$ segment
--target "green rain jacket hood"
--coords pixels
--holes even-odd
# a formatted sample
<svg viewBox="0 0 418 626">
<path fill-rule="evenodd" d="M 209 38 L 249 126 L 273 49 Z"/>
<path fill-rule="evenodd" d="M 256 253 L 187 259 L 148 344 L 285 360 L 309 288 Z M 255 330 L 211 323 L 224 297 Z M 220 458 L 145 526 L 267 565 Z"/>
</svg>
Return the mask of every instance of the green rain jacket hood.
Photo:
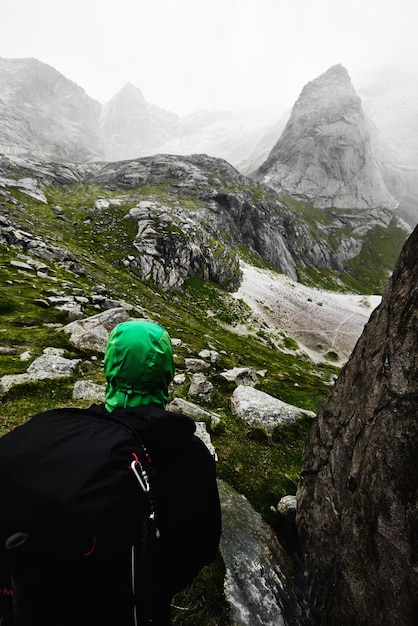
<svg viewBox="0 0 418 626">
<path fill-rule="evenodd" d="M 158 405 L 165 408 L 168 398 L 168 387 L 174 375 L 174 366 L 172 345 L 170 337 L 166 330 L 154 322 L 143 320 L 133 320 L 117 325 L 110 333 L 104 357 L 104 370 L 107 381 L 105 407 L 110 412 L 117 408 L 137 407 L 147 405 Z"/>
</svg>

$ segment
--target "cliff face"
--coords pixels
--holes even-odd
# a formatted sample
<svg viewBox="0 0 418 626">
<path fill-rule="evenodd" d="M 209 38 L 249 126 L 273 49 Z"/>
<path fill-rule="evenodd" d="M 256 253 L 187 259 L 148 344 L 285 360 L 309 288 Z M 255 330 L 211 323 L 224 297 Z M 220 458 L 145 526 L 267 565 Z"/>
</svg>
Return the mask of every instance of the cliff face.
<svg viewBox="0 0 418 626">
<path fill-rule="evenodd" d="M 49 66 L 34 59 L 0 59 L 0 152 L 8 154 L 22 154 L 74 161 L 85 161 L 102 158 L 104 153 L 99 133 L 98 117 L 100 110 L 100 104 L 88 96 L 83 89 Z"/>
<path fill-rule="evenodd" d="M 297 527 L 303 555 L 308 596 L 321 625 L 349 624 L 379 626 L 384 623 L 411 626 L 416 623 L 418 607 L 418 462 L 418 402 L 418 232 L 417 228 L 405 244 L 380 306 L 373 313 L 326 403 L 315 420 L 305 446 L 301 479 L 297 494 Z"/>
<path fill-rule="evenodd" d="M 254 177 L 289 195 L 312 202 L 317 208 L 333 207 L 344 208 L 393 208 L 398 205 L 385 186 L 379 166 L 375 159 L 372 141 L 372 128 L 363 113 L 360 100 L 353 87 L 347 71 L 338 64 L 306 85 L 293 108 L 290 118 L 280 138 L 273 148 L 268 158 L 255 173 Z"/>
</svg>

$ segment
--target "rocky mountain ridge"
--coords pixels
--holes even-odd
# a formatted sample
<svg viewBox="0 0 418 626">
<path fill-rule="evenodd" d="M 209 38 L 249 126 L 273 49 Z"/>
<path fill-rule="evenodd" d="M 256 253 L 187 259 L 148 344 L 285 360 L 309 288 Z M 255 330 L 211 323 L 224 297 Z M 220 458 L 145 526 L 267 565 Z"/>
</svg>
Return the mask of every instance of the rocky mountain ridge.
<svg viewBox="0 0 418 626">
<path fill-rule="evenodd" d="M 238 114 L 227 111 L 201 111 L 182 117 L 146 101 L 140 89 L 128 83 L 110 101 L 103 105 L 89 97 L 82 88 L 66 78 L 55 69 L 35 59 L 0 59 L 0 151 L 6 154 L 34 157 L 50 160 L 61 160 L 73 162 L 110 161 L 135 158 L 159 153 L 186 154 L 201 152 L 236 163 L 254 150 L 261 137 L 277 121 L 273 113 L 251 111 Z"/>
<path fill-rule="evenodd" d="M 178 116 L 147 102 L 139 89 L 128 83 L 122 90 L 103 106 L 100 116 L 100 124 L 101 134 L 105 148 L 105 159 L 111 161 L 135 158 L 159 151 L 160 147 L 171 137 L 175 125 L 178 121 Z"/>
<path fill-rule="evenodd" d="M 116 207 L 124 207 L 124 220 L 134 223 L 136 232 L 123 258 L 118 259 L 143 280 L 151 280 L 164 290 L 181 287 L 187 278 L 198 277 L 217 282 L 229 290 L 237 289 L 240 283 L 239 254 L 240 247 L 295 280 L 300 280 L 306 272 L 328 270 L 335 285 L 340 287 L 351 277 L 355 279 L 356 270 L 349 265 L 368 251 L 370 238 L 382 230 L 399 246 L 407 236 L 389 209 L 373 209 L 366 211 L 333 210 L 324 215 L 322 211 L 307 221 L 303 209 L 283 202 L 274 190 L 261 188 L 225 161 L 202 155 L 183 157 L 158 155 L 134 160 L 100 164 L 72 164 L 43 163 L 15 157 L 3 157 L 0 161 L 0 190 L 4 197 L 2 213 L 7 217 L 9 188 L 17 188 L 37 200 L 49 185 L 65 188 L 72 185 L 101 186 L 110 196 L 96 199 L 92 207 L 83 209 L 76 219 L 109 220 Z M 380 290 L 391 268 L 391 260 L 385 255 L 378 260 L 372 289 Z M 130 194 L 143 187 L 146 191 L 137 202 L 129 202 Z M 397 254 L 392 245 L 389 253 Z"/>
<path fill-rule="evenodd" d="M 77 162 L 128 159 L 160 153 L 183 155 L 201 153 L 226 160 L 247 175 L 261 165 L 279 139 L 286 124 L 288 115 L 249 111 L 238 114 L 226 111 L 201 111 L 182 118 L 146 101 L 140 89 L 128 84 L 104 106 L 93 100 L 79 87 L 52 68 L 34 59 L 0 59 L 0 85 L 2 92 L 0 103 L 0 149 L 4 154 L 33 156 L 49 160 L 60 160 Z M 398 80 L 384 84 L 381 77 L 381 83 L 363 86 L 364 111 L 371 117 L 375 125 L 376 151 L 373 155 L 382 165 L 380 174 L 393 197 L 400 203 L 398 214 L 413 227 L 416 222 L 416 208 L 414 198 L 418 185 L 416 154 L 418 150 L 413 141 L 413 130 L 416 124 L 413 111 L 414 95 L 412 80 L 409 93 Z M 347 182 L 351 190 L 345 200 L 358 199 L 358 193 L 353 193 L 353 181 Z M 364 188 L 364 178 L 356 186 Z M 323 191 L 326 186 L 323 180 L 319 185 Z M 366 196 L 366 202 L 374 199 Z"/>
<path fill-rule="evenodd" d="M 89 161 L 102 158 L 104 153 L 100 135 L 99 118 L 101 109 L 100 104 L 88 96 L 82 88 L 66 78 L 53 68 L 34 59 L 0 59 L 0 151 L 6 154 L 23 154 L 50 159 Z"/>
</svg>

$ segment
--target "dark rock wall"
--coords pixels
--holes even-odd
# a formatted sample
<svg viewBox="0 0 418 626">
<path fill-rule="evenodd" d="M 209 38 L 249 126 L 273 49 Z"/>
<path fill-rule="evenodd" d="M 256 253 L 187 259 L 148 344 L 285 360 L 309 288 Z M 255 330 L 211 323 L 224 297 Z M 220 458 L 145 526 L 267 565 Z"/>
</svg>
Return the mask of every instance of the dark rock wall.
<svg viewBox="0 0 418 626">
<path fill-rule="evenodd" d="M 306 442 L 300 483 L 297 494 L 297 525 L 301 549 L 305 562 L 305 580 L 309 599 L 323 625 L 412 625 L 418 623 L 418 288 L 418 232 L 417 228 L 405 244 L 380 306 L 373 313 L 327 401 L 315 420 Z"/>
</svg>

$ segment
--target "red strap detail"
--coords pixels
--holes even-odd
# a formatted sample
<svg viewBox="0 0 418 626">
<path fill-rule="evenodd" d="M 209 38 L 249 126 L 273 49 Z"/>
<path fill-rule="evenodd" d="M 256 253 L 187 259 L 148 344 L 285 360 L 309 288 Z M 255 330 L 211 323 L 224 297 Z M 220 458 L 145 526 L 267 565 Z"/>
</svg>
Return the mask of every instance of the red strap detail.
<svg viewBox="0 0 418 626">
<path fill-rule="evenodd" d="M 145 458 L 149 464 L 152 464 L 152 459 L 148 451 L 149 450 L 144 449 Z M 137 464 L 139 464 L 139 459 L 138 455 L 134 452 L 132 452 L 132 456 L 134 457 L 136 465 Z"/>
<path fill-rule="evenodd" d="M 10 597 L 10 598 L 13 597 L 13 590 L 10 588 L 4 587 L 0 587 L 0 595 L 4 595 Z"/>
<path fill-rule="evenodd" d="M 145 450 L 145 456 L 148 462 L 151 464 L 152 460 L 152 459 L 148 451 L 149 450 Z M 132 454 L 135 459 L 136 463 L 140 462 L 139 461 L 139 459 L 136 453 L 134 452 L 132 452 Z"/>
<path fill-rule="evenodd" d="M 139 461 L 137 454 L 134 452 L 132 452 L 132 454 L 134 458 L 136 463 L 140 462 Z"/>
</svg>

